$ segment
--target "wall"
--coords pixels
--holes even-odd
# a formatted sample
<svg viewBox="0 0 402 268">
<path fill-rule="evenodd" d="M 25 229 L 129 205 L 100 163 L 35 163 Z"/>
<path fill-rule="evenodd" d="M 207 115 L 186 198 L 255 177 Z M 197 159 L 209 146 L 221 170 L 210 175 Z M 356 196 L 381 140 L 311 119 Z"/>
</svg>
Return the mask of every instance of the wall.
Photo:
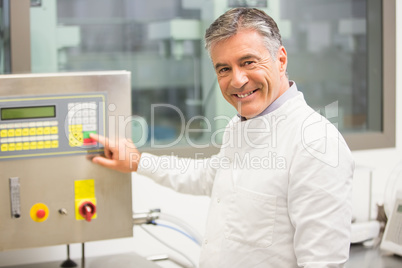
<svg viewBox="0 0 402 268">
<path fill-rule="evenodd" d="M 209 202 L 207 197 L 194 197 L 175 193 L 158 185 L 143 177 L 133 174 L 133 206 L 135 211 L 146 210 L 152 208 L 160 208 L 163 212 L 171 214 L 183 219 L 203 234 Z M 362 181 L 368 179 L 367 170 L 371 169 L 373 173 L 373 204 L 383 201 L 385 183 L 395 165 L 402 161 L 402 124 L 400 120 L 402 116 L 402 96 L 401 92 L 402 88 L 402 53 L 397 52 L 397 69 L 396 112 L 396 148 L 352 152 L 356 162 L 356 180 Z M 87 256 L 106 255 L 117 253 L 134 251 L 141 255 L 146 256 L 163 253 L 168 253 L 174 256 L 178 255 L 160 244 L 136 226 L 134 232 L 134 238 L 130 238 L 108 241 L 86 243 L 86 250 Z M 62 260 L 65 256 L 65 246 L 52 247 L 23 250 L 0 252 L 0 266 L 56 260 Z M 168 229 L 150 226 L 149 229 L 161 238 L 186 253 L 197 263 L 199 253 L 199 248 L 191 241 L 183 236 Z M 402 19 L 397 15 L 397 48 L 402 42 Z M 72 245 L 71 252 L 73 258 L 80 258 L 80 245 Z M 358 188 L 355 193 L 356 198 L 366 198 L 367 190 Z M 397 1 L 396 14 L 402 14 L 402 1 Z M 162 267 L 178 267 L 169 262 L 164 262 Z M 357 210 L 365 210 L 365 207 L 357 207 Z M 375 216 L 375 209 L 372 214 Z"/>
</svg>

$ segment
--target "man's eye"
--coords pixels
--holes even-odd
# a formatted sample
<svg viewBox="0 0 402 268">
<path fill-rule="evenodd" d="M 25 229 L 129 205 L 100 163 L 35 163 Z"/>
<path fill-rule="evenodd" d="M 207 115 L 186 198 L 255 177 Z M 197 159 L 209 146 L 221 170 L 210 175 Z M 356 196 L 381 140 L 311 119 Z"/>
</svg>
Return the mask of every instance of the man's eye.
<svg viewBox="0 0 402 268">
<path fill-rule="evenodd" d="M 254 63 L 253 61 L 247 61 L 243 63 L 245 64 L 243 65 L 248 66 Z"/>
<path fill-rule="evenodd" d="M 220 74 L 222 74 L 228 71 L 230 69 L 226 67 L 225 68 L 221 68 L 219 71 Z"/>
</svg>

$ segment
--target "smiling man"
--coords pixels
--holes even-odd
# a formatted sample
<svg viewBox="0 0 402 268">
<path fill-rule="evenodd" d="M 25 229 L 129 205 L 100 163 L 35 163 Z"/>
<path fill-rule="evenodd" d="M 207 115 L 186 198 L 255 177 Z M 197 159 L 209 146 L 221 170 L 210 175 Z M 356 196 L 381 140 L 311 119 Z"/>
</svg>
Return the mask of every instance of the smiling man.
<svg viewBox="0 0 402 268">
<path fill-rule="evenodd" d="M 217 75 L 220 88 L 225 99 L 237 109 L 242 111 L 241 115 L 246 118 L 252 118 L 258 115 L 289 88 L 289 82 L 286 75 L 287 59 L 286 49 L 282 46 L 278 49 L 277 54 L 272 57 L 261 36 L 256 30 L 250 29 L 240 29 L 236 35 L 211 46 L 210 53 Z"/>
<path fill-rule="evenodd" d="M 178 170 L 180 158 L 169 156 L 158 157 L 147 153 L 141 153 L 130 144 L 124 151 L 125 159 L 119 159 L 119 147 L 110 147 L 107 138 L 91 136 L 105 145 L 105 157 L 94 157 L 93 162 L 124 172 L 136 171 L 163 185 L 184 193 L 210 196 L 211 200 L 200 260 L 200 267 L 207 268 L 237 267 L 270 268 L 291 268 L 295 267 L 322 268 L 344 267 L 349 255 L 351 220 L 351 189 L 354 165 L 349 149 L 341 135 L 332 124 L 309 107 L 293 81 L 289 81 L 287 75 L 287 54 L 282 42 L 278 27 L 272 18 L 258 9 L 246 8 L 236 8 L 225 13 L 210 26 L 205 35 L 206 44 L 224 98 L 237 109 L 238 113 L 229 123 L 224 134 L 222 147 L 219 154 L 209 159 L 186 161 L 187 170 Z M 170 161 L 171 165 L 167 168 L 166 163 Z M 163 161 L 166 165 L 157 165 Z"/>
</svg>

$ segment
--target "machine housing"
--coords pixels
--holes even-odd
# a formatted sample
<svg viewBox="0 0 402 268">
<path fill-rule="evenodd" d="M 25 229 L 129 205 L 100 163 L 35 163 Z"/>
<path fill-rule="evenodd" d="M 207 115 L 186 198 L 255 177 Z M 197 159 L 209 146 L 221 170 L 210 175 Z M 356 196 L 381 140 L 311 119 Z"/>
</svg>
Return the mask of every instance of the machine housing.
<svg viewBox="0 0 402 268">
<path fill-rule="evenodd" d="M 90 161 L 91 155 L 103 153 L 103 148 L 89 137 L 90 132 L 109 136 L 113 141 L 117 136 L 130 137 L 131 95 L 131 74 L 125 71 L 103 72 L 12 75 L 0 75 L 0 134 L 0 251 L 15 249 L 76 243 L 99 240 L 129 237 L 133 235 L 131 175 L 117 172 L 94 164 Z"/>
</svg>

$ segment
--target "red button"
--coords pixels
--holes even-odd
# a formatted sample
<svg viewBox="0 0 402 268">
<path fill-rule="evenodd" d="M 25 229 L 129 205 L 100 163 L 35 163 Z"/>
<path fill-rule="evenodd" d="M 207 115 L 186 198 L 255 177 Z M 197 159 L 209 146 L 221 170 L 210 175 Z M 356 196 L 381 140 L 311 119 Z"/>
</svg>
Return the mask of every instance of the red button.
<svg viewBox="0 0 402 268">
<path fill-rule="evenodd" d="M 86 138 L 83 140 L 83 144 L 86 145 L 96 145 L 96 141 L 91 138 Z"/>
<path fill-rule="evenodd" d="M 46 214 L 45 210 L 41 209 L 37 210 L 36 214 L 37 218 L 41 219 L 45 217 L 46 215 Z"/>
</svg>

